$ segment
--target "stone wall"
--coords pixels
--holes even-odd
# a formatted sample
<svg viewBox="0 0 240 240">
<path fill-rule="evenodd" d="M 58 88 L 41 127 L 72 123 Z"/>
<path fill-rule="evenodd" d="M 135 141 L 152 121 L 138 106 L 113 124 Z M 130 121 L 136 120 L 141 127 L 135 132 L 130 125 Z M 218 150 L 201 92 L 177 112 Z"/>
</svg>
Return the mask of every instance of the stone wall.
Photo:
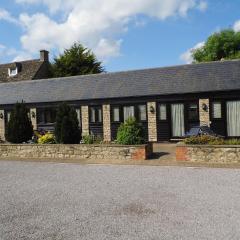
<svg viewBox="0 0 240 240">
<path fill-rule="evenodd" d="M 4 110 L 0 110 L 0 116 L 1 114 L 3 118 L 0 118 L 0 138 L 1 140 L 5 140 L 5 121 Z"/>
<path fill-rule="evenodd" d="M 199 99 L 199 113 L 200 125 L 205 125 L 210 126 L 210 115 L 209 110 L 210 108 L 209 99 Z M 205 104 L 207 108 L 205 109 L 203 109 L 203 105 Z"/>
<path fill-rule="evenodd" d="M 149 142 L 157 142 L 157 119 L 156 102 L 148 102 L 147 104 L 148 120 L 148 138 Z M 155 111 L 151 112 L 151 110 L 152 109 Z"/>
<path fill-rule="evenodd" d="M 89 135 L 89 114 L 88 110 L 89 112 L 88 106 L 82 106 L 81 109 L 82 125 L 82 135 L 84 136 Z"/>
<path fill-rule="evenodd" d="M 178 144 L 176 150 L 176 160 L 179 161 L 201 162 L 218 163 L 240 163 L 240 146 L 236 145 L 204 145 L 190 145 Z"/>
<path fill-rule="evenodd" d="M 50 145 L 30 144 L 0 144 L 0 159 L 12 159 L 10 160 L 19 159 L 17 160 L 25 159 L 32 159 L 30 160 L 39 159 L 73 159 L 77 160 L 86 159 L 95 159 L 99 160 L 103 159 L 120 160 L 147 160 L 152 153 L 152 145 L 125 146 L 119 145 L 108 145 L 104 144 L 100 145 L 68 145 L 54 144 Z"/>
<path fill-rule="evenodd" d="M 103 105 L 103 124 L 104 140 L 106 142 L 111 142 L 111 124 L 110 109 L 110 105 Z"/>
</svg>

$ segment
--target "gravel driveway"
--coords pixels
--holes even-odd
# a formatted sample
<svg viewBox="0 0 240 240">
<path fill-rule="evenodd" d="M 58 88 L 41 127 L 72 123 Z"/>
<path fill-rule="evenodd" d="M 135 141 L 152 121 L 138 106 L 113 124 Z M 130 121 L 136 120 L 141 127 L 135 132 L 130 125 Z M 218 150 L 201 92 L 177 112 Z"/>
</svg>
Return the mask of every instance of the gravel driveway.
<svg viewBox="0 0 240 240">
<path fill-rule="evenodd" d="M 119 239 L 130 240 L 195 239 L 240 240 L 240 170 L 224 169 L 191 168 L 171 167 L 127 166 L 82 165 L 67 164 L 8 162 L 0 162 L 0 240 L 26 240 L 30 239 L 67 240 L 104 240 Z"/>
</svg>

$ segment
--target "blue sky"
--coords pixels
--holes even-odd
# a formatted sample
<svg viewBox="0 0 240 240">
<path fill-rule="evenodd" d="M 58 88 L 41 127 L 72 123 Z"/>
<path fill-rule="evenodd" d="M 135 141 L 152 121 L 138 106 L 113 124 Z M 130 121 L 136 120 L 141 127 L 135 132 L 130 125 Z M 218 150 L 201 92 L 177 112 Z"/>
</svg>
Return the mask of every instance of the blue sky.
<svg viewBox="0 0 240 240">
<path fill-rule="evenodd" d="M 76 41 L 81 42 L 95 52 L 99 59 L 103 60 L 107 71 L 115 71 L 174 65 L 187 63 L 191 61 L 189 50 L 196 46 L 201 46 L 210 34 L 221 29 L 230 27 L 240 31 L 240 0 L 147 0 L 67 0 L 1 0 L 0 5 L 0 63 L 23 60 L 31 58 L 38 58 L 38 51 L 43 48 L 50 51 L 52 57 L 57 55 Z"/>
</svg>

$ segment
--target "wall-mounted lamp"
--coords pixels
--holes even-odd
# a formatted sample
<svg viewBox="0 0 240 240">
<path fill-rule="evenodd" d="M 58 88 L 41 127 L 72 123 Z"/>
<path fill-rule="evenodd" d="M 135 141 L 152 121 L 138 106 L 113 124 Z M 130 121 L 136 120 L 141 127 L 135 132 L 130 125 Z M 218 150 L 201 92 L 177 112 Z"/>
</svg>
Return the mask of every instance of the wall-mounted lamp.
<svg viewBox="0 0 240 240">
<path fill-rule="evenodd" d="M 155 110 L 153 106 L 150 106 L 150 111 L 152 114 L 155 113 Z"/>
<path fill-rule="evenodd" d="M 206 113 L 208 111 L 208 107 L 207 104 L 203 103 L 202 106 L 202 111 L 203 109 Z"/>
<path fill-rule="evenodd" d="M 3 119 L 4 117 L 3 113 L 0 113 L 0 119 Z"/>
<path fill-rule="evenodd" d="M 31 116 L 34 120 L 36 116 L 36 115 L 34 111 L 31 112 Z"/>
</svg>

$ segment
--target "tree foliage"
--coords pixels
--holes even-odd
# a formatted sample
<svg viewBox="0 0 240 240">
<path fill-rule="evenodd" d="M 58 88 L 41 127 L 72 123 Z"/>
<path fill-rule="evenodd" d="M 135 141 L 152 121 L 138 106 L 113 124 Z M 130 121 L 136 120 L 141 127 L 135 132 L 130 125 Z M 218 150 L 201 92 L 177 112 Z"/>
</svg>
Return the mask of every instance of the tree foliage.
<svg viewBox="0 0 240 240">
<path fill-rule="evenodd" d="M 75 109 L 71 107 L 65 103 L 61 103 L 63 104 L 60 104 L 57 111 L 55 129 L 55 135 L 56 141 L 57 143 L 70 144 L 79 144 L 80 142 L 81 135 L 79 125 L 79 123 Z"/>
<path fill-rule="evenodd" d="M 96 56 L 88 49 L 79 43 L 75 43 L 71 48 L 65 50 L 63 54 L 58 57 L 54 59 L 54 61 L 52 65 L 52 76 L 55 77 L 63 77 L 74 76 L 78 75 L 95 74 L 100 73 L 104 71 L 104 69 L 101 62 L 97 60 Z"/>
<path fill-rule="evenodd" d="M 10 115 L 10 119 L 7 125 L 6 132 L 6 140 L 12 143 L 21 143 L 26 142 L 31 139 L 32 139 L 33 133 L 33 128 L 29 115 L 29 108 L 28 110 L 26 106 L 23 102 L 21 103 L 16 103 Z"/>
<path fill-rule="evenodd" d="M 216 33 L 212 34 L 207 40 L 203 47 L 197 49 L 192 52 L 192 57 L 193 55 L 194 62 L 203 62 L 216 61 L 224 59 L 236 59 L 240 58 L 240 32 L 236 32 L 230 29 L 226 29 Z"/>
</svg>

